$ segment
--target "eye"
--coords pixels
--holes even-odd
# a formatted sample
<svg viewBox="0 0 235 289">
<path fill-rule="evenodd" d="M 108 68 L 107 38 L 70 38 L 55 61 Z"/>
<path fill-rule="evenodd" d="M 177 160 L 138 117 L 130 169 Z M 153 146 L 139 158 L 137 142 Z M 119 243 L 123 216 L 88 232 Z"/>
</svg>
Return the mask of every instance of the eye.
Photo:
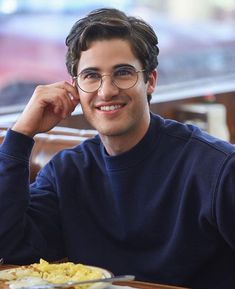
<svg viewBox="0 0 235 289">
<path fill-rule="evenodd" d="M 83 80 L 99 80 L 101 78 L 100 74 L 94 71 L 88 71 L 80 73 L 79 77 Z"/>
<path fill-rule="evenodd" d="M 131 76 L 135 74 L 135 69 L 134 69 L 130 67 L 121 67 L 114 71 L 114 76 L 121 77 Z"/>
</svg>

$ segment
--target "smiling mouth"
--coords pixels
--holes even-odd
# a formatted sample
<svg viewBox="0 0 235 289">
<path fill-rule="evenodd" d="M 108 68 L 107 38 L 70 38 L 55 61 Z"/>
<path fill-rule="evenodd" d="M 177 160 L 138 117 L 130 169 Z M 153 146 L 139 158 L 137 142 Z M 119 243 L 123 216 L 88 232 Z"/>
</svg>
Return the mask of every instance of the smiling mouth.
<svg viewBox="0 0 235 289">
<path fill-rule="evenodd" d="M 117 110 L 123 107 L 124 105 L 117 104 L 119 105 L 111 105 L 107 106 L 109 105 L 104 106 L 100 106 L 98 109 L 102 111 L 112 111 Z"/>
</svg>

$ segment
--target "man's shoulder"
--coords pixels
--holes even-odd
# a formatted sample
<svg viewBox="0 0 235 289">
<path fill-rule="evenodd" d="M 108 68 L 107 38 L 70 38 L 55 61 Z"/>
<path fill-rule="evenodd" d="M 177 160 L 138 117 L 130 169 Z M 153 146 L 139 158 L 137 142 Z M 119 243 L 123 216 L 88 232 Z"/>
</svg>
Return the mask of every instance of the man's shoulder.
<svg viewBox="0 0 235 289">
<path fill-rule="evenodd" d="M 76 154 L 78 157 L 78 155 L 82 156 L 96 154 L 99 152 L 100 148 L 100 139 L 98 135 L 95 135 L 97 136 L 86 138 L 88 139 L 84 140 L 80 143 L 72 147 L 61 150 L 57 155 L 61 156 L 72 155 Z"/>
<path fill-rule="evenodd" d="M 211 135 L 204 131 L 198 127 L 192 124 L 187 124 L 179 122 L 175 120 L 169 119 L 165 119 L 161 118 L 161 128 L 162 136 L 177 141 L 183 145 L 191 146 L 192 151 L 194 150 L 201 149 L 213 151 L 213 150 L 226 155 L 235 153 L 235 145 Z"/>
<path fill-rule="evenodd" d="M 95 150 L 100 147 L 100 143 L 101 141 L 99 135 L 95 135 L 97 136 L 90 137 L 85 140 L 79 144 L 79 145 L 75 147 L 78 150 L 84 151 L 91 150 Z"/>
</svg>

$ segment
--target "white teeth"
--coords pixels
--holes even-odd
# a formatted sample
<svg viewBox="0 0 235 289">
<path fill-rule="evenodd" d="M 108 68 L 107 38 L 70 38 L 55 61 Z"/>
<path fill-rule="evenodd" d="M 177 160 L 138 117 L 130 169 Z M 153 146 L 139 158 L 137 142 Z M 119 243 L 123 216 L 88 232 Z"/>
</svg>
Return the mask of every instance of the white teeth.
<svg viewBox="0 0 235 289">
<path fill-rule="evenodd" d="M 115 110 L 121 108 L 121 105 L 112 105 L 110 106 L 102 106 L 101 105 L 100 110 L 105 111 L 110 111 Z"/>
</svg>

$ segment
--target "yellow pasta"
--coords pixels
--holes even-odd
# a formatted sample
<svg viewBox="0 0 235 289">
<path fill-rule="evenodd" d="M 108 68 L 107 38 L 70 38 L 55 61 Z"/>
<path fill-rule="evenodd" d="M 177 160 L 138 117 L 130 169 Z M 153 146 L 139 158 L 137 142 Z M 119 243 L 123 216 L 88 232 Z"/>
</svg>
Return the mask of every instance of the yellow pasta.
<svg viewBox="0 0 235 289">
<path fill-rule="evenodd" d="M 23 287 L 27 287 L 33 285 L 37 285 L 49 283 L 59 284 L 71 281 L 75 282 L 78 281 L 90 280 L 103 278 L 104 277 L 102 269 L 97 268 L 80 264 L 75 264 L 71 262 L 51 264 L 46 261 L 41 259 L 39 263 L 35 263 L 28 266 L 23 266 L 6 270 L 0 271 L 0 288 L 3 288 L 3 284 L 6 284 L 5 288 L 14 289 L 19 289 Z M 87 285 L 77 286 L 73 286 L 77 289 L 84 289 L 90 286 L 88 283 Z"/>
<path fill-rule="evenodd" d="M 42 279 L 54 284 L 62 283 L 70 281 L 80 281 L 90 279 L 95 279 L 102 278 L 102 272 L 98 268 L 86 266 L 86 265 L 79 264 L 75 264 L 71 262 L 52 264 L 51 264 L 46 261 L 42 259 L 41 258 L 40 263 L 32 264 L 31 267 L 35 269 L 34 270 L 39 272 Z"/>
</svg>

